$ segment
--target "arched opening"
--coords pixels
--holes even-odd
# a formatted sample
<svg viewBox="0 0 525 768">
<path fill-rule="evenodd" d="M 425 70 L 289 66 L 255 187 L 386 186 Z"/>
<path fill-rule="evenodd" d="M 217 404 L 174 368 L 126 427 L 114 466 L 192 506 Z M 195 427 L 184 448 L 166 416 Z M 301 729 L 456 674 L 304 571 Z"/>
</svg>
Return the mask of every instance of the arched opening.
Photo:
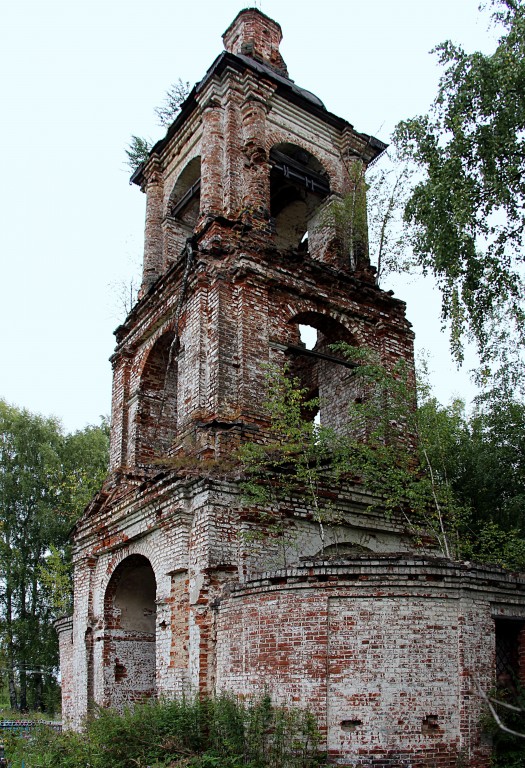
<svg viewBox="0 0 525 768">
<path fill-rule="evenodd" d="M 105 646 L 103 655 L 104 705 L 121 708 L 127 704 L 156 694 L 155 669 L 156 582 L 153 569 L 148 559 L 140 555 L 131 555 L 122 561 L 115 570 L 107 587 L 104 600 L 104 640 Z"/>
<path fill-rule="evenodd" d="M 342 324 L 328 316 L 315 312 L 304 312 L 297 315 L 289 321 L 291 344 L 287 345 L 286 353 L 289 360 L 290 375 L 298 379 L 301 387 L 306 390 L 306 400 L 318 398 L 319 408 L 306 409 L 304 416 L 308 419 L 313 419 L 340 432 L 346 431 L 349 419 L 349 403 L 361 396 L 360 385 L 355 376 L 355 365 L 347 360 L 343 352 L 334 350 L 332 345 L 342 341 L 354 347 L 355 342 L 351 334 Z"/>
<path fill-rule="evenodd" d="M 177 430 L 178 353 L 174 343 L 175 336 L 173 332 L 168 332 L 158 339 L 151 350 L 144 366 L 139 389 L 140 405 L 138 415 L 139 421 L 137 455 L 137 463 L 147 465 L 153 460 L 167 455 L 173 443 Z"/>
<path fill-rule="evenodd" d="M 313 223 L 315 213 L 319 206 L 330 193 L 329 179 L 325 170 L 319 161 L 311 154 L 298 146 L 288 143 L 282 143 L 273 147 L 270 153 L 271 170 L 270 175 L 270 212 L 275 233 L 275 242 L 277 249 L 285 251 L 304 252 L 308 251 L 308 232 Z"/>
<path fill-rule="evenodd" d="M 177 260 L 184 248 L 187 239 L 192 235 L 200 213 L 201 157 L 196 157 L 189 162 L 179 176 L 170 195 L 168 206 L 167 227 L 168 232 L 167 245 L 169 261 Z"/>
</svg>

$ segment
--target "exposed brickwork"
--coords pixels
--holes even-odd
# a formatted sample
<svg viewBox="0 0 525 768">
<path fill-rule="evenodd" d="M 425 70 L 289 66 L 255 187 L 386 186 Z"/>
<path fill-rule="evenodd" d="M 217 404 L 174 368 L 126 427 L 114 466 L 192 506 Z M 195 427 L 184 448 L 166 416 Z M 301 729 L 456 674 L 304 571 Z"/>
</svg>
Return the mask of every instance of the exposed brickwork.
<svg viewBox="0 0 525 768">
<path fill-rule="evenodd" d="M 340 231 L 326 223 L 325 206 L 351 189 L 357 171 L 379 155 L 385 145 L 328 112 L 317 98 L 288 80 L 279 49 L 281 27 L 256 9 L 243 10 L 224 34 L 226 49 L 188 98 L 174 124 L 133 178 L 147 195 L 143 283 L 137 305 L 116 332 L 111 435 L 111 475 L 74 530 L 74 617 L 60 623 L 64 719 L 76 728 L 95 703 L 120 707 L 149 695 L 211 694 L 224 689 L 248 696 L 267 689 L 277 701 L 310 707 L 317 717 L 332 761 L 362 766 L 451 766 L 460 758 L 472 768 L 487 765 L 488 751 L 479 734 L 480 702 L 472 681 L 490 689 L 495 677 L 496 627 L 508 620 L 525 622 L 525 582 L 495 569 L 470 568 L 441 560 L 431 535 L 415 541 L 402 515 L 387 515 L 358 481 L 318 489 L 321 503 L 331 504 L 336 522 L 321 532 L 303 495 L 291 493 L 274 512 L 284 523 L 279 535 L 244 503 L 235 472 L 212 475 L 204 460 L 228 460 L 242 440 L 264 441 L 268 420 L 264 407 L 268 363 L 287 363 L 312 395 L 319 393 L 321 421 L 344 433 L 348 403 L 363 395 L 349 369 L 326 357 L 337 340 L 368 348 L 390 369 L 401 359 L 413 371 L 413 335 L 401 302 L 378 288 L 366 252 L 366 236 L 344 249 Z M 301 325 L 315 329 L 318 338 L 311 355 L 299 354 Z M 523 630 L 514 652 L 523 673 Z"/>
<path fill-rule="evenodd" d="M 62 680 L 61 684 L 62 706 L 64 713 L 64 724 L 67 725 L 68 714 L 73 712 L 75 708 L 74 693 L 74 677 L 75 673 L 74 666 L 73 631 L 73 621 L 71 617 L 59 619 L 55 624 L 55 628 L 58 634 L 59 642 L 60 663 Z"/>
<path fill-rule="evenodd" d="M 286 76 L 287 72 L 286 66 L 279 51 L 279 47 L 282 37 L 280 25 L 256 9 L 248 9 L 241 12 L 227 29 L 223 36 L 224 46 L 227 51 L 236 54 L 244 54 L 260 60 L 270 65 Z"/>
<path fill-rule="evenodd" d="M 494 647 L 493 616 L 499 604 L 518 615 L 524 615 L 523 599 L 516 596 L 515 579 L 493 569 L 470 569 L 441 561 L 360 558 L 357 562 L 320 567 L 313 563 L 271 574 L 235 589 L 219 610 L 217 678 L 218 688 L 246 695 L 267 690 L 270 683 L 274 696 L 284 704 L 301 702 L 319 713 L 326 730 L 328 749 L 334 760 L 343 758 L 353 765 L 402 765 L 408 760 L 415 766 L 454 766 L 459 752 L 469 765 L 487 765 L 489 750 L 480 739 L 481 699 L 475 694 L 475 682 L 489 689 L 494 679 Z"/>
</svg>

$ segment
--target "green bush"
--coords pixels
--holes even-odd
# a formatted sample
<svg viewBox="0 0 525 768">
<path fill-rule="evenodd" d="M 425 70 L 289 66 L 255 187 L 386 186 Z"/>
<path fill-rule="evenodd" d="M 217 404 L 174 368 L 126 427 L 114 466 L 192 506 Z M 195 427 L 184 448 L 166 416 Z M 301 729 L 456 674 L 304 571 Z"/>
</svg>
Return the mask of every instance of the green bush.
<svg viewBox="0 0 525 768">
<path fill-rule="evenodd" d="M 489 693 L 490 700 L 500 721 L 499 725 L 493 716 L 488 714 L 484 723 L 484 730 L 492 738 L 492 755 L 491 768 L 525 768 L 525 689 L 516 679 L 506 687 L 500 687 Z M 506 732 L 504 728 L 509 729 L 515 733 Z"/>
<path fill-rule="evenodd" d="M 227 695 L 215 699 L 201 700 L 150 701 L 140 704 L 120 715 L 111 710 L 101 710 L 87 722 L 83 733 L 68 731 L 58 734 L 44 727 L 38 729 L 30 740 L 12 738 L 6 746 L 12 768 L 20 768 L 24 759 L 27 768 L 135 768 L 314 768 L 322 762 L 323 756 L 319 749 L 320 735 L 313 717 L 302 709 L 286 710 L 272 706 L 269 696 L 248 704 Z"/>
</svg>

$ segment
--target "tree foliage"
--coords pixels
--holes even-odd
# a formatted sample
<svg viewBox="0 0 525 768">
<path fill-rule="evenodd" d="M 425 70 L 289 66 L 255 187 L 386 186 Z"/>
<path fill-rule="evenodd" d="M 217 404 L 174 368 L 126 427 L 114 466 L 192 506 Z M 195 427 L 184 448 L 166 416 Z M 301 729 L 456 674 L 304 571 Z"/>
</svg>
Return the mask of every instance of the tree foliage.
<svg viewBox="0 0 525 768">
<path fill-rule="evenodd" d="M 145 138 L 133 135 L 125 151 L 127 158 L 126 163 L 132 171 L 135 171 L 141 164 L 147 160 L 152 147 L 152 143 Z"/>
<path fill-rule="evenodd" d="M 525 408 L 522 403 L 511 398 L 497 400 L 493 398 L 479 402 L 471 414 L 467 415 L 463 401 L 456 400 L 448 406 L 442 406 L 433 398 L 428 398 L 419 408 L 421 427 L 420 432 L 426 444 L 430 461 L 436 469 L 438 483 L 446 482 L 460 504 L 470 511 L 460 528 L 461 556 L 482 562 L 491 563 L 515 570 L 525 570 Z"/>
<path fill-rule="evenodd" d="M 404 156 L 415 162 L 424 177 L 414 187 L 406 208 L 406 218 L 413 226 L 413 247 L 416 260 L 424 270 L 434 275 L 442 293 L 442 313 L 444 320 L 450 321 L 452 346 L 458 360 L 462 359 L 462 340 L 466 332 L 476 343 L 482 362 L 514 360 L 525 339 L 523 235 L 525 220 L 525 7 L 523 0 L 495 0 L 495 18 L 504 31 L 493 54 L 470 53 L 448 41 L 436 47 L 440 63 L 445 68 L 436 97 L 429 114 L 399 123 L 394 139 Z"/>
<path fill-rule="evenodd" d="M 379 285 L 389 273 L 407 271 L 412 265 L 406 235 L 401 225 L 404 208 L 410 191 L 413 172 L 409 164 L 401 161 L 393 151 L 389 150 L 387 156 L 381 158 L 380 167 L 373 166 L 367 173 L 367 218 L 370 260 L 377 268 L 377 281 Z"/>
<path fill-rule="evenodd" d="M 348 165 L 348 175 L 349 189 L 345 195 L 340 198 L 334 196 L 322 213 L 319 224 L 321 228 L 330 227 L 335 231 L 341 251 L 347 258 L 352 269 L 356 268 L 366 255 L 368 246 L 366 196 L 365 165 L 360 159 L 355 159 Z"/>
<path fill-rule="evenodd" d="M 241 446 L 239 453 L 245 475 L 243 486 L 244 495 L 248 502 L 259 506 L 259 523 L 263 525 L 256 535 L 268 535 L 281 541 L 285 561 L 287 548 L 290 544 L 286 513 L 281 506 L 281 501 L 298 493 L 302 494 L 313 514 L 313 518 L 318 527 L 323 547 L 325 542 L 324 527 L 333 520 L 332 505 L 322 496 L 321 487 L 328 482 L 336 482 L 338 478 L 338 462 L 330 460 L 335 456 L 332 431 L 321 427 L 307 416 L 317 409 L 319 400 L 308 398 L 306 390 L 300 388 L 299 383 L 295 378 L 288 375 L 288 368 L 282 371 L 276 367 L 269 367 L 267 376 L 268 390 L 265 408 L 269 417 L 269 427 L 264 443 L 249 442 Z"/>
<path fill-rule="evenodd" d="M 412 267 L 405 234 L 401 225 L 404 207 L 409 193 L 412 174 L 411 166 L 391 151 L 381 158 L 381 165 L 366 169 L 362 160 L 355 160 L 348 167 L 349 190 L 342 196 L 333 196 L 322 210 L 318 222 L 319 229 L 330 228 L 335 232 L 341 252 L 348 258 L 350 266 L 354 269 L 359 265 L 359 261 L 367 257 L 376 269 L 376 277 L 378 285 L 390 273 L 403 271 Z"/>
<path fill-rule="evenodd" d="M 180 77 L 176 82 L 172 84 L 166 93 L 164 100 L 161 106 L 154 109 L 160 126 L 167 128 L 169 127 L 180 110 L 181 106 L 189 94 L 191 89 L 189 81 L 183 82 Z"/>
<path fill-rule="evenodd" d="M 56 687 L 57 641 L 52 622 L 66 606 L 70 590 L 68 560 L 68 535 L 70 528 L 93 493 L 100 485 L 106 473 L 108 449 L 108 426 L 93 427 L 65 436 L 58 421 L 20 410 L 0 401 L 0 644 L 6 663 L 2 678 L 7 679 L 12 709 L 43 708 L 48 703 Z"/>
</svg>

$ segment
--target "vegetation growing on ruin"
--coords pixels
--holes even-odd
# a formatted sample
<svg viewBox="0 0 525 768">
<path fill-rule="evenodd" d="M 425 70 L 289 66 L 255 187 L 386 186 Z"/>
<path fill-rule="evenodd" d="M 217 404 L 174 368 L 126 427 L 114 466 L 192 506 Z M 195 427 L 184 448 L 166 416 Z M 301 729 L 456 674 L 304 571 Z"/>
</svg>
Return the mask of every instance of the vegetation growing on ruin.
<svg viewBox="0 0 525 768">
<path fill-rule="evenodd" d="M 166 93 L 163 103 L 154 110 L 157 117 L 158 123 L 161 127 L 168 128 L 171 124 L 179 112 L 182 105 L 190 92 L 190 83 L 182 81 L 180 78 L 172 84 Z M 153 146 L 152 142 L 143 137 L 132 135 L 131 139 L 125 151 L 127 158 L 126 163 L 133 172 L 136 171 L 141 164 L 146 161 Z"/>
<path fill-rule="evenodd" d="M 375 504 L 389 514 L 400 514 L 416 537 L 429 533 L 436 539 L 444 556 L 500 565 L 513 570 L 525 570 L 525 405 L 513 399 L 481 399 L 470 416 L 459 399 L 447 406 L 437 403 L 423 375 L 419 383 L 419 403 L 416 407 L 411 373 L 401 364 L 388 372 L 369 351 L 341 345 L 346 355 L 359 364 L 352 375 L 361 380 L 360 388 L 366 395 L 349 404 L 347 429 L 340 434 L 308 417 L 319 401 L 308 401 L 306 392 L 287 370 L 271 369 L 266 407 L 270 422 L 268 443 L 247 443 L 240 451 L 246 475 L 244 491 L 248 503 L 259 505 L 265 526 L 264 535 L 274 537 L 287 535 L 286 500 L 299 493 L 305 498 L 324 539 L 323 528 L 338 522 L 326 490 L 340 485 L 342 480 L 357 482 L 377 496 Z"/>
<path fill-rule="evenodd" d="M 430 533 L 436 540 L 444 556 L 457 556 L 457 531 L 464 509 L 457 501 L 447 482 L 439 482 L 435 472 L 428 471 L 425 442 L 419 432 L 419 412 L 416 408 L 412 374 L 401 361 L 391 372 L 383 367 L 372 352 L 339 344 L 337 348 L 358 366 L 351 371 L 361 396 L 350 402 L 344 431 L 336 431 L 305 417 L 313 404 L 305 399 L 307 394 L 286 370 L 272 369 L 269 376 L 269 392 L 266 407 L 270 422 L 270 439 L 268 443 L 250 443 L 240 449 L 249 481 L 245 484 L 246 499 L 266 510 L 283 509 L 283 502 L 295 492 L 304 495 L 321 529 L 321 537 L 324 546 L 323 528 L 337 521 L 325 489 L 340 487 L 342 482 L 357 483 L 375 498 L 370 506 L 379 508 L 387 514 L 400 516 L 416 537 Z M 286 529 L 285 521 L 277 517 L 274 524 Z M 419 456 L 415 446 L 418 439 Z"/>
<path fill-rule="evenodd" d="M 147 701 L 120 715 L 111 710 L 100 710 L 87 724 L 83 733 L 69 731 L 59 734 L 46 728 L 37 731 L 35 738 L 12 740 L 7 746 L 12 768 L 20 768 L 23 759 L 27 768 L 113 768 L 224 768 L 313 768 L 325 761 L 320 748 L 320 736 L 314 718 L 307 712 L 296 708 L 287 710 L 273 706 L 268 695 L 249 704 L 225 695 L 214 699 L 203 700 Z"/>
<path fill-rule="evenodd" d="M 360 158 L 346 164 L 348 175 L 348 191 L 342 196 L 333 195 L 321 212 L 318 224 L 319 229 L 329 228 L 334 231 L 341 251 L 347 255 L 349 264 L 353 269 L 368 258 L 376 271 L 376 283 L 382 284 L 386 276 L 392 273 L 402 273 L 415 267 L 409 250 L 406 232 L 401 223 L 404 209 L 411 189 L 412 168 L 410 164 L 401 160 L 394 150 L 389 150 L 379 163 L 367 169 Z"/>
</svg>

